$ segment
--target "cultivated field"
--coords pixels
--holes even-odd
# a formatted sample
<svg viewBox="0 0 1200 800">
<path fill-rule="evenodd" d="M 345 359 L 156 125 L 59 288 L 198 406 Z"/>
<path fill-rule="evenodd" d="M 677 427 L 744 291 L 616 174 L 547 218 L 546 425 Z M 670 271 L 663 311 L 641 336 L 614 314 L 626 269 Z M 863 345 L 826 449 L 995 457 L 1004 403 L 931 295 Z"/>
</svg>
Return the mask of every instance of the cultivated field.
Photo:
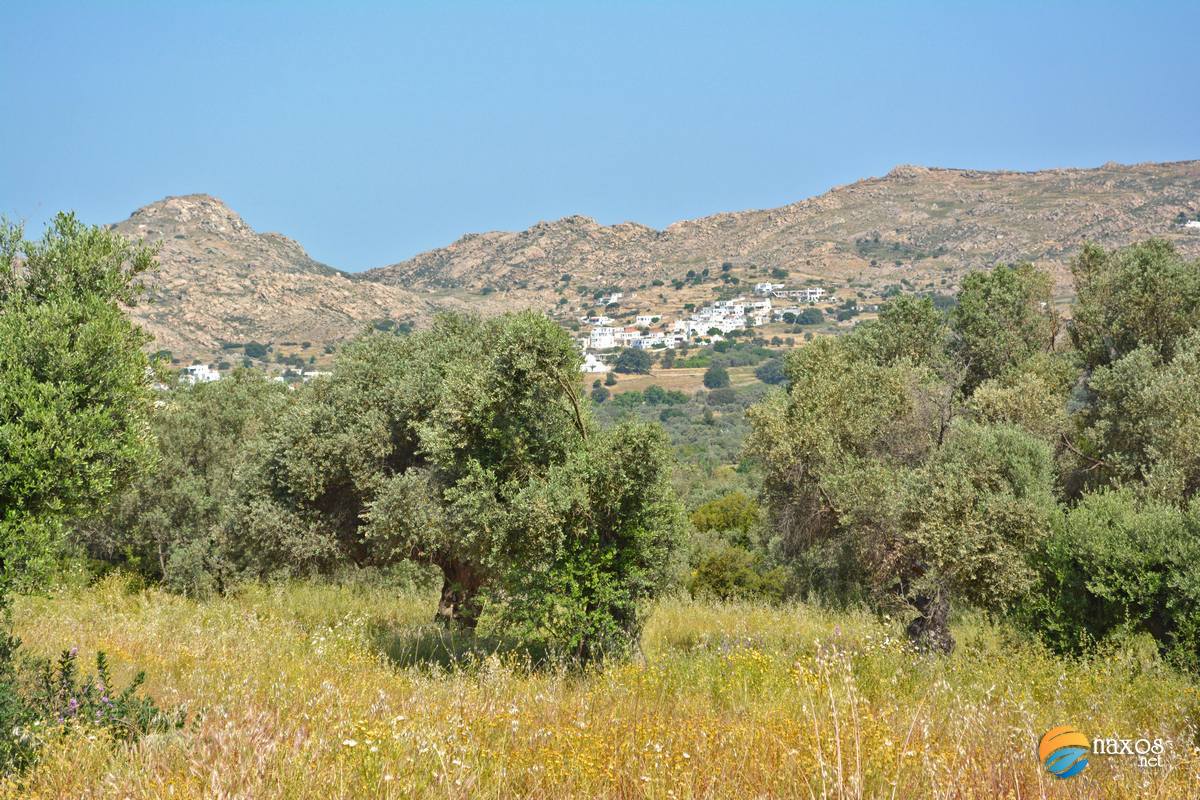
<svg viewBox="0 0 1200 800">
<path fill-rule="evenodd" d="M 1195 685 L 1159 664 L 1153 648 L 1134 645 L 1086 660 L 1065 662 L 1011 632 L 971 619 L 956 626 L 959 648 L 949 659 L 919 655 L 905 647 L 898 624 L 803 606 L 776 608 L 666 600 L 654 610 L 643 639 L 643 656 L 582 674 L 530 670 L 515 656 L 487 655 L 450 668 L 432 626 L 433 597 L 376 588 L 303 584 L 246 588 L 234 597 L 198 602 L 110 578 L 95 587 L 18 601 L 15 620 L 28 650 L 46 655 L 76 644 L 87 657 L 102 647 L 124 679 L 135 666 L 148 670 L 147 691 L 167 707 L 186 706 L 190 720 L 184 731 L 147 737 L 128 750 L 79 733 L 53 743 L 33 772 L 0 792 L 6 798 L 819 798 L 1195 797 L 1200 767 L 1193 745 L 1200 700 Z M 1094 735 L 1171 739 L 1164 770 L 1140 770 L 1125 757 L 1099 757 L 1078 777 L 1059 782 L 1041 770 L 1034 754 L 1042 732 L 1064 723 Z"/>
<path fill-rule="evenodd" d="M 664 369 L 656 367 L 648 374 L 643 375 L 631 374 L 617 374 L 617 385 L 608 388 L 615 394 L 634 390 L 641 391 L 652 385 L 657 385 L 667 390 L 677 390 L 690 394 L 704 389 L 703 380 L 706 368 L 680 368 Z M 752 384 L 757 380 L 754 373 L 754 366 L 728 368 L 731 386 L 737 388 Z M 603 375 L 587 374 L 585 382 L 587 389 L 591 386 L 592 380 Z"/>
</svg>

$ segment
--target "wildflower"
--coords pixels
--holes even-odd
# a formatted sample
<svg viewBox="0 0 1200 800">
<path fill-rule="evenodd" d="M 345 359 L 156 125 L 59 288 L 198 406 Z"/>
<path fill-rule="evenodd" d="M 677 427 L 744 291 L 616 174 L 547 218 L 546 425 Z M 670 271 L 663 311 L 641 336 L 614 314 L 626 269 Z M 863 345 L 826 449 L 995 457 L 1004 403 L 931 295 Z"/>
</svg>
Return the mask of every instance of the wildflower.
<svg viewBox="0 0 1200 800">
<path fill-rule="evenodd" d="M 354 748 L 357 744 L 357 740 L 349 738 L 343 740 L 342 744 L 347 747 Z"/>
</svg>

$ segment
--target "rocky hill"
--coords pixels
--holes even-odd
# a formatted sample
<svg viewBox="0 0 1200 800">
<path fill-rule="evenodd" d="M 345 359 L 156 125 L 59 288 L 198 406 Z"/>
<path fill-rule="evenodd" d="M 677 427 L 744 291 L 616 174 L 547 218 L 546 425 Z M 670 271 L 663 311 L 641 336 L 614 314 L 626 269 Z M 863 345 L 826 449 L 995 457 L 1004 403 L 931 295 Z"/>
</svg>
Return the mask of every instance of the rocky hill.
<svg viewBox="0 0 1200 800">
<path fill-rule="evenodd" d="M 241 217 L 216 198 L 201 194 L 167 198 L 138 209 L 130 218 L 113 227 L 127 237 L 158 244 L 160 268 L 147 281 L 148 297 L 132 310 L 136 319 L 156 337 L 156 346 L 186 359 L 218 353 L 224 345 L 254 341 L 265 343 L 310 342 L 310 347 L 338 341 L 381 319 L 410 320 L 427 317 L 433 310 L 427 300 L 396 286 L 359 280 L 310 258 L 298 243 L 280 234 L 255 232 Z"/>
<path fill-rule="evenodd" d="M 162 347 L 180 358 L 208 357 L 245 342 L 275 343 L 297 358 L 296 344 L 307 342 L 315 354 L 381 320 L 424 322 L 439 308 L 474 309 L 484 313 L 523 307 L 543 308 L 568 319 L 591 310 L 602 289 L 624 289 L 620 317 L 645 308 L 667 313 L 787 272 L 787 283 L 815 282 L 863 297 L 897 286 L 914 291 L 952 292 L 965 272 L 1003 262 L 1031 260 L 1054 271 L 1063 297 L 1070 295 L 1068 260 L 1086 240 L 1113 247 L 1154 236 L 1168 238 L 1189 256 L 1200 256 L 1200 231 L 1182 223 L 1200 217 L 1200 161 L 1019 173 L 899 167 L 881 178 L 866 179 L 781 208 L 727 213 L 676 223 L 661 231 L 634 223 L 605 226 L 580 215 L 537 224 L 525 231 L 470 234 L 449 245 L 387 267 L 352 276 L 311 259 L 295 241 L 274 233 L 257 233 L 218 199 L 205 195 L 173 197 L 145 206 L 115 228 L 130 237 L 159 243 L 161 268 L 150 280 L 150 298 L 133 311 Z"/>
<path fill-rule="evenodd" d="M 1200 238 L 1177 223 L 1179 213 L 1194 215 L 1200 207 L 1200 161 L 1125 166 L 1110 163 L 1096 169 L 1060 169 L 1035 172 L 992 172 L 901 166 L 881 178 L 866 179 L 781 208 L 728 213 L 673 224 L 661 232 L 632 222 L 606 227 L 586 217 L 572 216 L 515 233 L 470 234 L 443 248 L 365 274 L 368 279 L 408 287 L 453 287 L 543 291 L 552 288 L 565 272 L 578 281 L 632 288 L 654 279 L 668 281 L 694 269 L 719 267 L 723 263 L 776 267 L 809 277 L 885 282 L 905 276 L 926 282 L 932 277 L 954 279 L 965 271 L 1017 260 L 1032 260 L 1055 270 L 1065 284 L 1065 264 L 1085 240 L 1113 247 L 1155 235 L 1173 239 L 1185 250 L 1200 251 Z"/>
</svg>

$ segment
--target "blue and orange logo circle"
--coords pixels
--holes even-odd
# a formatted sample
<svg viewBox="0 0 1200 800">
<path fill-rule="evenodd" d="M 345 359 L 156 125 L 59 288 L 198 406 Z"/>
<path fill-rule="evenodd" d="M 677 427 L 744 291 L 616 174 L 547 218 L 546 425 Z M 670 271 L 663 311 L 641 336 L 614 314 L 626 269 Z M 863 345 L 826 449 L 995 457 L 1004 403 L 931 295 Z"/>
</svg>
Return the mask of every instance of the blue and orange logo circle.
<svg viewBox="0 0 1200 800">
<path fill-rule="evenodd" d="M 1052 729 L 1045 734 L 1040 741 L 1038 753 L 1040 761 L 1050 773 L 1061 779 L 1069 778 L 1082 772 L 1088 765 L 1087 756 L 1091 748 L 1090 740 L 1081 732 L 1070 726 L 1060 726 Z"/>
</svg>

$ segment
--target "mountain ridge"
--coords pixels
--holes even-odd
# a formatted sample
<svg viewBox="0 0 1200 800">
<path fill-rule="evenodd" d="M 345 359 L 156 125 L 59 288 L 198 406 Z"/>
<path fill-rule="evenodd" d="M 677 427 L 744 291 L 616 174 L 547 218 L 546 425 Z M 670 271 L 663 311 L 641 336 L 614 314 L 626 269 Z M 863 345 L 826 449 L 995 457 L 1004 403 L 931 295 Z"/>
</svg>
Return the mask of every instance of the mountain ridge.
<svg viewBox="0 0 1200 800">
<path fill-rule="evenodd" d="M 311 258 L 299 243 L 283 234 L 258 232 L 218 198 L 205 194 L 177 195 L 148 204 L 112 227 L 128 237 L 159 244 L 161 268 L 149 281 L 149 301 L 133 311 L 164 348 L 188 357 L 212 355 L 232 341 L 334 343 L 383 320 L 421 325 L 440 309 L 471 310 L 486 314 L 527 306 L 548 311 L 567 321 L 587 312 L 601 289 L 625 291 L 630 302 L 667 313 L 786 271 L 790 281 L 817 282 L 869 295 L 898 284 L 912 291 L 952 291 L 967 271 L 1028 259 L 1052 271 L 1061 295 L 1070 295 L 1069 258 L 1087 240 L 1112 248 L 1154 236 L 1167 238 L 1189 256 L 1200 256 L 1200 232 L 1184 228 L 1179 219 L 1200 217 L 1200 160 L 1185 161 L 1029 171 L 959 169 L 901 164 L 882 176 L 865 178 L 780 207 L 724 212 L 677 221 L 660 230 L 631 220 L 607 226 L 579 213 L 536 223 L 521 231 L 468 232 L 447 245 L 383 267 L 351 274 Z"/>
<path fill-rule="evenodd" d="M 578 215 L 536 224 L 520 232 L 492 231 L 461 237 L 451 244 L 363 274 L 372 280 L 412 287 L 479 288 L 478 276 L 503 277 L 514 264 L 524 267 L 544 261 L 550 270 L 574 267 L 581 252 L 608 266 L 614 255 L 605 251 L 611 239 L 620 239 L 625 259 L 652 261 L 667 268 L 685 266 L 690 260 L 715 259 L 771 260 L 783 267 L 832 266 L 838 271 L 869 265 L 871 259 L 830 258 L 828 244 L 838 244 L 840 256 L 850 256 L 844 245 L 867 236 L 892 234 L 902 255 L 928 254 L 940 245 L 957 248 L 956 258 L 970 257 L 972 267 L 1017 258 L 1057 260 L 1064 249 L 1074 249 L 1089 236 L 1106 245 L 1128 243 L 1124 233 L 1172 235 L 1167 214 L 1158 226 L 1130 221 L 1104 227 L 1105 211 L 1094 206 L 1119 199 L 1109 210 L 1116 215 L 1136 212 L 1138 194 L 1152 191 L 1155 175 L 1169 174 L 1175 191 L 1158 202 L 1177 211 L 1193 208 L 1200 191 L 1200 161 L 1179 161 L 1030 171 L 982 170 L 899 165 L 881 177 L 866 178 L 784 206 L 713 214 L 675 222 L 660 230 L 629 221 L 608 226 Z M 1029 239 L 1012 247 L 985 246 L 985 229 L 969 235 L 971 225 L 987 221 L 987 206 L 1004 202 L 1005 184 L 1016 184 L 1042 222 L 1053 221 L 1054 209 L 1046 206 L 1056 201 L 1094 218 L 1100 226 L 1090 231 L 1085 227 L 1048 237 L 1049 248 Z M 921 191 L 904 191 L 914 186 L 925 189 L 931 202 L 940 189 L 961 214 L 942 229 L 958 226 L 960 236 L 943 229 L 933 246 L 922 250 L 912 240 L 920 227 L 936 226 L 941 213 L 913 214 Z M 865 200 L 896 206 L 891 210 L 901 226 L 887 225 L 886 213 L 864 221 L 855 229 L 850 219 L 816 217 L 842 211 L 857 213 L 855 201 Z M 991 236 L 1021 233 L 1013 220 L 992 220 Z"/>
</svg>

